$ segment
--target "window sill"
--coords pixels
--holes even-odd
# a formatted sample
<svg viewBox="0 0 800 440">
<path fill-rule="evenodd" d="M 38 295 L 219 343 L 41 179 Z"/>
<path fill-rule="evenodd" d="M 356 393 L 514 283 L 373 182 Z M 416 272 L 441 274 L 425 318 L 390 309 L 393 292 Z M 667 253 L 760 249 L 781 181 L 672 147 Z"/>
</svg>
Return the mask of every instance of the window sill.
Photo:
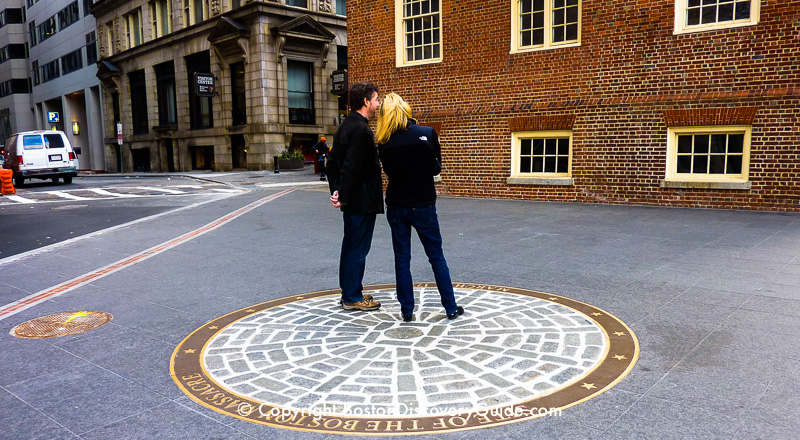
<svg viewBox="0 0 800 440">
<path fill-rule="evenodd" d="M 423 66 L 433 64 L 439 64 L 443 62 L 443 58 L 439 58 L 426 60 L 409 62 L 396 62 L 396 68 L 401 68 L 419 66 Z"/>
<path fill-rule="evenodd" d="M 697 33 L 738 28 L 758 25 L 758 20 L 751 20 L 753 21 L 739 22 L 734 22 L 730 23 L 728 22 L 716 23 L 708 25 L 697 25 L 678 27 L 674 29 L 673 35 L 679 35 Z"/>
<path fill-rule="evenodd" d="M 574 179 L 567 177 L 555 177 L 551 178 L 537 177 L 510 177 L 506 180 L 508 184 L 517 185 L 524 185 L 559 186 L 574 186 Z"/>
<path fill-rule="evenodd" d="M 523 46 L 513 47 L 509 52 L 510 55 L 520 54 L 525 53 L 545 51 L 556 50 L 565 48 L 580 47 L 582 42 L 576 41 L 568 43 L 534 46 Z"/>
<path fill-rule="evenodd" d="M 750 190 L 752 186 L 752 182 L 703 182 L 681 181 L 672 181 L 662 180 L 660 186 L 664 188 L 702 189 L 722 189 L 745 190 Z"/>
</svg>

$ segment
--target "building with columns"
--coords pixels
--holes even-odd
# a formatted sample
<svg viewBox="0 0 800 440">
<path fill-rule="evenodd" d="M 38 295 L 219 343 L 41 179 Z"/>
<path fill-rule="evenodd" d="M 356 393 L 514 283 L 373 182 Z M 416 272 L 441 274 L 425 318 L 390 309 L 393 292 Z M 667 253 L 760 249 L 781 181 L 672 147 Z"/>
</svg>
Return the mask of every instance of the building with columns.
<svg viewBox="0 0 800 440">
<path fill-rule="evenodd" d="M 345 4 L 343 0 L 285 0 L 263 1 L 229 0 L 96 0 L 91 8 L 98 25 L 99 66 L 97 75 L 103 88 L 106 165 L 110 171 L 182 171 L 200 169 L 224 171 L 237 169 L 260 170 L 272 168 L 274 156 L 289 148 L 308 150 L 323 135 L 332 135 L 340 114 L 345 111 L 344 100 L 330 93 L 332 72 L 347 67 Z M 212 97 L 197 93 L 196 74 L 211 74 L 215 79 Z M 117 122 L 121 123 L 122 145 L 117 138 Z"/>
</svg>

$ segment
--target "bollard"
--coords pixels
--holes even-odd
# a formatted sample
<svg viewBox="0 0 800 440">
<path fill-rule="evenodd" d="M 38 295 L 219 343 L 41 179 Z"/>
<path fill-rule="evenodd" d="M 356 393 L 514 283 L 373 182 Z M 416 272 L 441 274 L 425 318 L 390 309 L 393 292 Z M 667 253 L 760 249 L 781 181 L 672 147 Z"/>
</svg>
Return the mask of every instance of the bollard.
<svg viewBox="0 0 800 440">
<path fill-rule="evenodd" d="M 0 192 L 4 195 L 10 195 L 16 193 L 15 189 L 13 185 L 13 170 L 9 169 L 0 169 Z"/>
<path fill-rule="evenodd" d="M 276 154 L 274 157 L 273 155 L 274 165 L 274 174 L 278 174 L 279 173 L 278 162 L 278 157 Z"/>
</svg>

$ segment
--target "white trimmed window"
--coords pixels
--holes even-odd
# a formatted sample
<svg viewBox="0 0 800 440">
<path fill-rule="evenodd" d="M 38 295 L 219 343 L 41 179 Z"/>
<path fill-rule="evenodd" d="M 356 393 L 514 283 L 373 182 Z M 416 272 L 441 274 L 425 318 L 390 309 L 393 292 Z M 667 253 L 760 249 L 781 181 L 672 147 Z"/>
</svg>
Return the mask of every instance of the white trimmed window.
<svg viewBox="0 0 800 440">
<path fill-rule="evenodd" d="M 172 12 L 170 2 L 167 0 L 156 0 L 150 3 L 150 14 L 152 23 L 153 37 L 155 39 L 166 35 L 172 32 Z"/>
<path fill-rule="evenodd" d="M 515 53 L 558 48 L 579 46 L 581 34 L 581 16 L 582 0 L 512 0 L 511 17 L 511 53 Z"/>
<path fill-rule="evenodd" d="M 398 67 L 438 62 L 442 61 L 441 17 L 442 19 L 440 0 L 395 0 L 396 29 L 395 33 L 396 47 L 396 59 Z"/>
<path fill-rule="evenodd" d="M 678 34 L 755 25 L 759 22 L 761 0 L 676 0 L 675 9 L 675 26 L 674 33 Z"/>
<path fill-rule="evenodd" d="M 142 44 L 143 40 L 142 38 L 143 32 L 142 13 L 141 8 L 138 8 L 125 16 L 126 22 L 126 26 L 127 48 L 131 48 Z"/>
<path fill-rule="evenodd" d="M 740 183 L 747 182 L 749 178 L 749 171 L 751 132 L 751 126 L 710 126 L 706 127 L 668 127 L 666 181 L 681 182 L 721 182 Z"/>
<path fill-rule="evenodd" d="M 512 132 L 512 141 L 511 177 L 542 177 L 546 178 L 559 177 L 571 177 L 572 143 L 572 130 L 560 130 L 558 131 L 544 131 Z"/>
</svg>

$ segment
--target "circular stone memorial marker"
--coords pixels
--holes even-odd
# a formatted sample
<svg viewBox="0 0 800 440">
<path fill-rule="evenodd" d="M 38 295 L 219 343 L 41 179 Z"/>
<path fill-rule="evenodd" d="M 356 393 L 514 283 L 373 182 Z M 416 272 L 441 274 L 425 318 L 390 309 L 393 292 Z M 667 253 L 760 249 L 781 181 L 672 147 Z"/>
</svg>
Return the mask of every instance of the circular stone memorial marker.
<svg viewBox="0 0 800 440">
<path fill-rule="evenodd" d="M 338 289 L 277 299 L 222 316 L 197 329 L 178 346 L 172 356 L 171 373 L 178 386 L 198 403 L 223 413 L 257 423 L 299 430 L 345 434 L 408 435 L 489 427 L 554 414 L 606 391 L 628 374 L 638 358 L 638 343 L 632 331 L 619 319 L 591 305 L 546 293 L 510 287 L 454 283 L 457 301 L 467 312 L 453 321 L 446 318 L 435 283 L 415 283 L 416 321 L 402 322 L 393 284 L 364 287 L 384 306 L 374 312 L 342 311 Z"/>
</svg>

